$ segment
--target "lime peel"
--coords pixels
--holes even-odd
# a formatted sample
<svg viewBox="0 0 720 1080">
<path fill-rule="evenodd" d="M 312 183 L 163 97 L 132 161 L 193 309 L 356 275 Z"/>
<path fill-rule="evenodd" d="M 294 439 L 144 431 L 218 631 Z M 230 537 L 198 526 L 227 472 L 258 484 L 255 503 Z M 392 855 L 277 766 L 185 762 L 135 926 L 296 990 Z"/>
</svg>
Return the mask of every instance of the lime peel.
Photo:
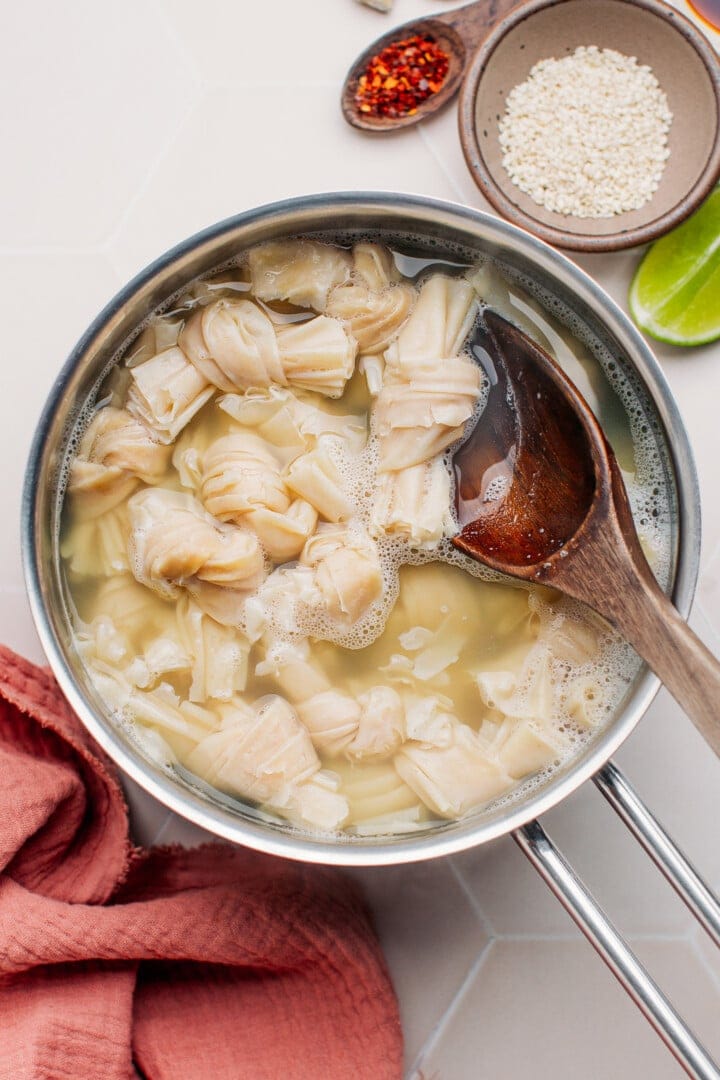
<svg viewBox="0 0 720 1080">
<path fill-rule="evenodd" d="M 679 346 L 689 346 L 705 344 L 720 338 L 720 188 L 716 188 L 703 205 L 682 224 L 652 245 L 637 269 L 629 291 L 629 306 L 633 318 L 643 330 L 656 339 Z"/>
</svg>

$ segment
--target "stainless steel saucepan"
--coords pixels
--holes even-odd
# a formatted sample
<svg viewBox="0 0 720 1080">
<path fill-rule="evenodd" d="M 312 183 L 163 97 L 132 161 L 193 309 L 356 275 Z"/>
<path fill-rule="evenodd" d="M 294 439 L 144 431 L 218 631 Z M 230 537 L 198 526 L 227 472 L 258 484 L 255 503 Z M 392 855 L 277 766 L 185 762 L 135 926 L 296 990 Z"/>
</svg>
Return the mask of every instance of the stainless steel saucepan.
<svg viewBox="0 0 720 1080">
<path fill-rule="evenodd" d="M 644 714 L 659 687 L 658 679 L 647 670 L 640 671 L 615 716 L 569 765 L 511 803 L 405 836 L 331 839 L 309 835 L 160 767 L 145 756 L 127 733 L 111 721 L 74 648 L 59 552 L 59 523 L 65 462 L 78 417 L 102 377 L 145 318 L 192 280 L 224 264 L 254 243 L 308 234 L 346 242 L 371 235 L 419 257 L 467 260 L 488 253 L 569 309 L 608 347 L 641 392 L 674 509 L 672 599 L 684 617 L 690 609 L 699 563 L 700 515 L 697 481 L 688 439 L 671 393 L 649 348 L 621 311 L 591 279 L 551 247 L 503 221 L 463 207 L 419 197 L 386 193 L 345 193 L 305 197 L 267 206 L 234 217 L 190 238 L 152 264 L 114 298 L 79 341 L 54 384 L 37 429 L 27 470 L 23 509 L 24 566 L 31 605 L 41 639 L 58 683 L 90 732 L 123 770 L 169 808 L 219 836 L 278 856 L 337 865 L 385 865 L 429 859 L 467 849 L 507 834 L 514 838 L 691 1077 L 720 1080 L 720 1071 L 640 964 L 547 835 L 537 819 L 591 777 L 714 940 L 720 945 L 720 905 L 610 759 Z"/>
</svg>

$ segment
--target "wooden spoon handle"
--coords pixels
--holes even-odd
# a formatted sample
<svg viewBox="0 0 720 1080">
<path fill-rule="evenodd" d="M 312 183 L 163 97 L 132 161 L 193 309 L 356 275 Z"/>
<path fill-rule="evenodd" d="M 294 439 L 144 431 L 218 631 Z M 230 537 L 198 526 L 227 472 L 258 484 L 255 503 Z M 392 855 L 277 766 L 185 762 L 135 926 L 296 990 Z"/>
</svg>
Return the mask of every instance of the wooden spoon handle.
<svg viewBox="0 0 720 1080">
<path fill-rule="evenodd" d="M 662 680 L 716 754 L 720 757 L 720 663 L 694 633 L 653 579 L 635 581 L 635 586 L 613 605 L 611 620 Z"/>
<path fill-rule="evenodd" d="M 469 52 L 486 37 L 489 30 L 513 8 L 518 4 L 519 0 L 477 0 L 477 2 L 468 4 L 447 12 L 433 14 L 432 19 L 450 26 L 461 35 Z"/>
</svg>

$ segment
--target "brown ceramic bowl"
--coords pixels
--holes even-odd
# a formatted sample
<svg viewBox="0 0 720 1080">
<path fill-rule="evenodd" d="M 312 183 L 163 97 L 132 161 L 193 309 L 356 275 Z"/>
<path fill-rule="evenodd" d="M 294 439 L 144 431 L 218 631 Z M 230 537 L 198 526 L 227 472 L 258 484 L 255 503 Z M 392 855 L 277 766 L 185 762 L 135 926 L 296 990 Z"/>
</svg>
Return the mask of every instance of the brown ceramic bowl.
<svg viewBox="0 0 720 1080">
<path fill-rule="evenodd" d="M 547 241 L 565 248 L 587 252 L 618 250 L 651 241 L 677 225 L 693 211 L 711 191 L 720 174 L 720 68 L 717 55 L 702 33 L 675 9 L 657 0 L 530 0 L 512 11 L 489 35 L 470 62 L 461 94 L 459 113 L 460 136 L 467 164 L 484 197 L 505 217 Z M 498 126 L 509 90 L 527 78 L 531 68 L 542 58 L 566 56 L 579 46 L 592 44 L 637 57 L 639 63 L 650 65 L 666 95 L 674 118 L 669 135 L 670 154 L 658 190 L 642 208 L 606 218 L 582 218 L 546 210 L 513 184 L 503 166 Z"/>
</svg>

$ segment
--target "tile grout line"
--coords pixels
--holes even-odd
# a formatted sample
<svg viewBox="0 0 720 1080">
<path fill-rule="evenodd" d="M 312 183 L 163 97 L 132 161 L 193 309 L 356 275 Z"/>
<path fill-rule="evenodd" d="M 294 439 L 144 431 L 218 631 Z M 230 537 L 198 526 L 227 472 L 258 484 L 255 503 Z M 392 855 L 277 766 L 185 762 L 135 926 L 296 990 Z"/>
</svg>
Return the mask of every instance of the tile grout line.
<svg viewBox="0 0 720 1080">
<path fill-rule="evenodd" d="M 551 933 L 533 932 L 499 933 L 495 934 L 495 940 L 499 942 L 520 943 L 531 941 L 554 943 L 574 943 L 587 941 L 587 937 L 578 929 L 565 932 Z M 688 941 L 688 932 L 681 933 L 661 932 L 636 932 L 625 930 L 617 930 L 628 943 L 636 942 L 647 943 L 682 943 Z"/>
<path fill-rule="evenodd" d="M 0 246 L 0 258 L 5 257 L 11 258 L 49 256 L 55 255 L 72 256 L 82 256 L 103 255 L 102 244 L 99 242 L 93 246 L 81 247 L 69 247 L 62 245 L 33 245 L 26 247 L 14 247 Z"/>
<path fill-rule="evenodd" d="M 311 89 L 338 90 L 338 84 L 336 80 L 307 80 L 299 81 L 295 80 L 286 82 L 282 80 L 254 81 L 247 82 L 241 81 L 226 82 L 222 81 L 208 82 L 204 80 L 201 85 L 206 89 L 227 91 L 232 90 L 269 90 L 273 89 L 286 90 L 291 88 L 295 90 Z"/>
<path fill-rule="evenodd" d="M 535 934 L 524 936 L 499 934 L 484 946 L 444 1014 L 434 1026 L 430 1035 L 416 1057 L 407 1075 L 407 1080 L 420 1080 L 422 1066 L 428 1055 L 433 1051 L 459 1007 L 466 992 L 483 967 L 489 955 L 500 941 L 562 941 L 567 939 L 556 936 Z M 720 990 L 720 979 L 706 959 L 699 946 L 696 933 L 691 930 L 681 935 L 626 935 L 632 940 L 684 943 L 688 945 L 703 969 L 716 987 Z M 578 940 L 586 940 L 581 935 Z"/>
<path fill-rule="evenodd" d="M 489 919 L 479 903 L 460 868 L 457 866 L 454 858 L 450 856 L 449 860 L 450 868 L 457 882 L 470 905 L 487 936 L 490 941 L 498 937 Z"/>
<path fill-rule="evenodd" d="M 465 994 L 482 968 L 495 943 L 493 938 L 483 946 L 478 956 L 462 981 L 453 998 L 441 1017 L 433 1027 L 426 1041 L 421 1048 L 407 1074 L 408 1080 L 419 1080 L 420 1070 L 427 1055 L 434 1049 L 459 1007 Z"/>
<path fill-rule="evenodd" d="M 713 547 L 704 562 L 704 570 L 706 571 L 711 569 L 713 563 L 717 560 L 720 562 L 720 541 L 718 541 L 714 548 Z"/>
<path fill-rule="evenodd" d="M 706 956 L 699 943 L 699 936 L 705 932 L 702 928 L 697 927 L 687 935 L 687 943 L 703 971 L 707 974 L 715 988 L 720 992 L 720 973 L 711 965 Z"/>
<path fill-rule="evenodd" d="M 706 625 L 706 628 L 709 633 L 705 636 L 709 637 L 714 645 L 720 645 L 720 631 L 716 630 L 714 622 L 711 619 L 708 611 L 705 607 L 705 603 L 703 598 L 699 596 L 695 600 L 693 606 L 693 614 L 699 613 Z M 706 640 L 704 643 L 709 646 L 709 644 Z"/>
<path fill-rule="evenodd" d="M 112 248 L 122 235 L 133 211 L 147 190 L 170 151 L 178 140 L 187 119 L 203 101 L 206 95 L 201 93 L 200 97 L 189 102 L 185 109 L 180 111 L 176 118 L 176 122 L 168 132 L 167 136 L 152 162 L 146 170 L 142 181 L 133 195 L 128 201 L 114 225 L 106 236 L 100 248 L 100 252 L 107 258 L 114 270 L 118 273 L 118 268 L 112 256 Z M 125 279 L 121 272 L 121 279 Z"/>
<path fill-rule="evenodd" d="M 573 943 L 586 940 L 580 929 L 574 926 L 565 931 L 549 932 L 503 932 L 495 929 L 473 893 L 461 870 L 451 856 L 448 860 L 451 869 L 459 885 L 479 920 L 490 941 L 507 942 L 516 942 L 537 941 L 553 943 Z M 647 942 L 682 942 L 688 940 L 695 925 L 691 923 L 684 932 L 658 931 L 640 931 L 624 930 L 622 935 L 630 941 Z"/>
<path fill-rule="evenodd" d="M 154 0 L 154 8 L 159 22 L 163 25 L 179 56 L 189 73 L 196 86 L 201 89 L 204 81 L 194 52 L 186 47 L 184 40 L 178 31 L 175 21 L 170 16 L 162 0 Z"/>
<path fill-rule="evenodd" d="M 150 841 L 149 847 L 157 845 L 166 831 L 172 819 L 176 817 L 174 811 L 168 810 L 167 815 L 158 829 Z"/>
<path fill-rule="evenodd" d="M 468 201 L 465 196 L 458 182 L 453 175 L 442 158 L 436 151 L 430 139 L 425 133 L 423 129 L 422 122 L 415 128 L 422 142 L 446 179 L 450 185 L 458 201 L 463 205 L 468 205 Z"/>
</svg>

